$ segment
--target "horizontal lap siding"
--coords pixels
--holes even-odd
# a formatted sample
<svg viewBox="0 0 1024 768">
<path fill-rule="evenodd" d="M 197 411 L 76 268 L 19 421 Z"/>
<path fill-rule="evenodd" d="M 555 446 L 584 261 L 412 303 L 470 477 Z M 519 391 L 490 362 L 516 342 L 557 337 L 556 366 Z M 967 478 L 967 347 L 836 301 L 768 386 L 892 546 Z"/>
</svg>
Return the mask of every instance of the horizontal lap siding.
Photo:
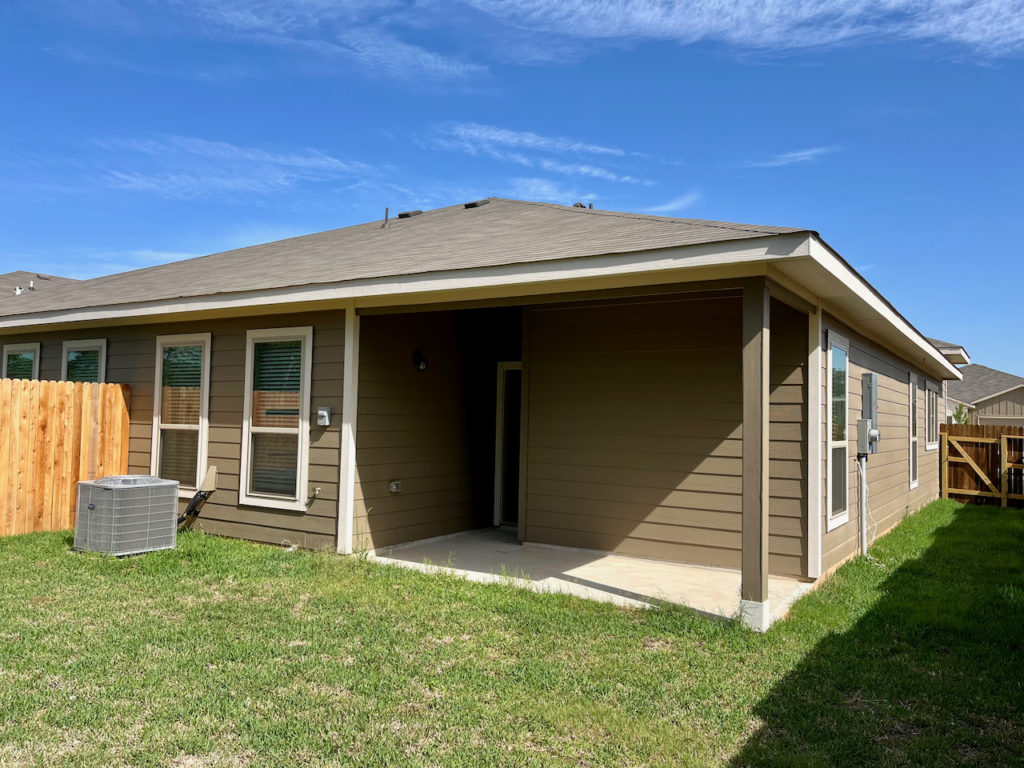
<svg viewBox="0 0 1024 768">
<path fill-rule="evenodd" d="M 769 493 L 769 572 L 802 577 L 807 573 L 807 349 L 808 316 L 776 300 L 772 300 L 770 323 L 770 370 Z"/>
<path fill-rule="evenodd" d="M 469 446 L 469 412 L 466 405 L 466 363 L 458 313 L 442 312 L 407 315 L 366 316 L 361 320 L 359 400 L 358 408 L 354 526 L 356 550 L 365 550 L 467 530 L 480 524 L 473 505 L 473 469 Z M 416 370 L 412 355 L 417 349 L 427 358 L 428 370 Z M 394 479 L 402 482 L 402 492 L 393 495 L 387 485 Z"/>
<path fill-rule="evenodd" d="M 527 456 L 526 540 L 536 542 L 606 550 L 652 558 L 736 567 L 740 564 L 741 422 L 740 302 L 738 294 L 703 294 L 679 299 L 529 310 L 529 410 Z"/>
<path fill-rule="evenodd" d="M 723 292 L 660 300 L 530 310 L 529 407 L 526 520 L 527 541 L 606 550 L 639 556 L 736 568 L 740 566 L 742 469 L 741 310 L 738 293 Z M 806 566 L 806 316 L 773 301 L 772 322 L 770 469 L 770 571 L 803 576 Z"/>
<path fill-rule="evenodd" d="M 40 378 L 60 378 L 62 341 L 78 338 L 106 338 L 108 347 L 106 381 L 131 385 L 129 473 L 149 475 L 151 468 L 152 425 L 157 335 L 212 333 L 210 390 L 208 464 L 218 467 L 218 489 L 204 508 L 199 519 L 204 531 L 279 544 L 291 544 L 311 548 L 334 547 L 336 536 L 340 425 L 341 421 L 344 344 L 344 319 L 341 311 L 98 329 L 75 333 L 51 333 L 25 340 L 42 342 Z M 318 486 L 321 492 L 304 513 L 238 506 L 246 331 L 250 329 L 302 326 L 314 326 L 314 340 L 311 397 L 309 496 Z M 332 408 L 332 425 L 326 428 L 315 426 L 315 410 L 322 405 Z"/>
<path fill-rule="evenodd" d="M 870 372 L 877 373 L 879 382 L 879 428 L 882 436 L 878 453 L 868 457 L 868 532 L 870 540 L 888 531 L 907 515 L 939 497 L 939 472 L 938 449 L 926 449 L 926 387 L 921 373 L 905 362 L 895 358 L 827 316 L 824 324 L 850 341 L 849 391 L 849 499 L 850 521 L 823 535 L 822 565 L 824 572 L 859 550 L 859 525 L 860 483 L 856 458 L 856 423 L 862 413 L 862 374 Z M 919 483 L 917 489 L 910 489 L 909 383 L 912 372 L 919 385 L 917 401 Z M 827 530 L 827 443 L 822 444 L 822 532 Z M 827 378 L 827 356 L 823 355 L 822 394 L 823 435 L 827 438 L 828 427 Z M 932 380 L 926 386 L 941 392 L 941 384 Z"/>
</svg>

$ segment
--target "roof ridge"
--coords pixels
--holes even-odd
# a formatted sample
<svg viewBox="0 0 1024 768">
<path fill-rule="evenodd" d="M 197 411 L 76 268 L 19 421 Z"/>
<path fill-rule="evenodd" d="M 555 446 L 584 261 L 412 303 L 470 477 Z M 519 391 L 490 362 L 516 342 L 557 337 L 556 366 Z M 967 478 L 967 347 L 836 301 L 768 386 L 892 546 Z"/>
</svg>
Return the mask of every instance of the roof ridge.
<svg viewBox="0 0 1024 768">
<path fill-rule="evenodd" d="M 279 290 L 302 286 L 477 268 L 524 265 L 613 254 L 622 255 L 674 247 L 789 235 L 808 230 L 718 222 L 583 208 L 492 196 L 485 199 L 493 204 L 467 209 L 466 202 L 439 207 L 383 227 L 381 218 L 328 229 L 98 276 L 77 283 L 55 280 L 46 296 L 20 301 L 18 306 L 0 307 L 0 318 L 98 306 L 138 304 L 242 291 Z M 595 214 L 587 219 L 562 218 L 566 211 Z"/>
<path fill-rule="evenodd" d="M 745 224 L 718 220 L 665 216 L 651 214 L 603 209 L 579 207 L 544 201 L 521 200 L 513 198 L 492 197 L 488 199 L 525 205 L 531 205 L 547 207 L 572 213 L 581 213 L 638 220 L 648 220 L 674 224 L 697 225 L 714 228 L 742 232 L 749 232 L 765 234 L 764 229 L 792 230 L 792 232 L 813 231 L 805 228 L 768 225 Z"/>
</svg>

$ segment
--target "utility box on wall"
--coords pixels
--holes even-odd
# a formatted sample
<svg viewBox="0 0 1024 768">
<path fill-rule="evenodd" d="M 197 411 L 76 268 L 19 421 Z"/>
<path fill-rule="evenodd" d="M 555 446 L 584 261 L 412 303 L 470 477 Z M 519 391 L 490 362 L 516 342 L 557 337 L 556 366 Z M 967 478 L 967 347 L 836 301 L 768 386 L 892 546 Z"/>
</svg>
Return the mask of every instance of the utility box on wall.
<svg viewBox="0 0 1024 768">
<path fill-rule="evenodd" d="M 878 427 L 878 373 L 864 373 L 862 377 L 862 415 L 861 420 L 869 423 L 862 425 L 858 423 L 858 454 L 876 454 L 878 450 L 878 444 L 880 440 L 880 433 Z"/>
</svg>

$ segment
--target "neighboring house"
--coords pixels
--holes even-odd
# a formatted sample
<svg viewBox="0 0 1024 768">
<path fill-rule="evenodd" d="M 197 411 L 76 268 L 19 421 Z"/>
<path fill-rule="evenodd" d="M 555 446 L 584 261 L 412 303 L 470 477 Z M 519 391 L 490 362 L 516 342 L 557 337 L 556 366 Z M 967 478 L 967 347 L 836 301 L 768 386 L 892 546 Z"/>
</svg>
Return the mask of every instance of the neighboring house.
<svg viewBox="0 0 1024 768">
<path fill-rule="evenodd" d="M 928 341 L 942 353 L 948 361 L 958 366 L 970 364 L 971 360 L 965 348 L 958 344 L 928 337 Z M 944 414 L 943 422 L 948 423 L 955 423 L 954 415 L 961 402 L 950 396 L 948 387 L 944 387 Z M 969 409 L 966 403 L 965 407 Z"/>
<path fill-rule="evenodd" d="M 131 385 L 131 471 L 171 477 L 192 489 L 209 462 L 220 470 L 220 488 L 203 512 L 204 527 L 215 533 L 349 553 L 498 524 L 514 526 L 521 540 L 740 570 L 744 616 L 755 626 L 768 620 L 768 573 L 816 580 L 859 550 L 856 420 L 861 416 L 862 373 L 877 372 L 882 443 L 868 464 L 872 534 L 884 532 L 938 495 L 938 397 L 944 381 L 959 379 L 958 369 L 812 230 L 660 217 L 492 198 L 91 280 L 0 304 L 0 343 L 35 349 L 40 378 L 67 377 L 75 353 L 88 353 L 78 372 Z"/>
<path fill-rule="evenodd" d="M 6 311 L 8 306 L 17 306 L 12 303 L 20 300 L 22 296 L 31 296 L 38 292 L 48 292 L 52 287 L 77 282 L 73 279 L 24 271 L 17 271 L 8 273 L 0 274 L 0 306 Z M 34 345 L 5 345 L 0 360 L 0 377 L 21 378 L 37 378 L 39 355 Z"/>
<path fill-rule="evenodd" d="M 47 292 L 55 286 L 78 282 L 73 279 L 24 271 L 17 271 L 8 273 L 0 274 L 0 295 L 6 303 L 8 297 L 22 295 L 26 292 L 34 292 L 38 291 Z"/>
<path fill-rule="evenodd" d="M 954 411 L 957 403 L 963 403 L 967 408 L 973 424 L 996 424 L 1016 426 L 1024 426 L 1024 377 L 1018 376 L 976 364 L 968 364 L 960 369 L 963 377 L 962 381 L 950 382 L 948 390 L 951 405 Z"/>
</svg>

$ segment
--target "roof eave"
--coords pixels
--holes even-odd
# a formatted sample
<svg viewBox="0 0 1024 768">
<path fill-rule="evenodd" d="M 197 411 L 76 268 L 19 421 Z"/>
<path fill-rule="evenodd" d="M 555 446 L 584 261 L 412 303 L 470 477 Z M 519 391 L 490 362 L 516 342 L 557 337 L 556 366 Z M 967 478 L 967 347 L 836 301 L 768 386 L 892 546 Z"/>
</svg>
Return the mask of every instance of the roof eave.
<svg viewBox="0 0 1024 768">
<path fill-rule="evenodd" d="M 115 324 L 133 320 L 152 321 L 222 310 L 243 312 L 250 308 L 270 309 L 300 304 L 307 309 L 314 303 L 326 306 L 384 306 L 459 300 L 486 292 L 488 297 L 511 297 L 608 287 L 604 284 L 629 280 L 638 285 L 689 279 L 709 279 L 705 271 L 748 267 L 763 275 L 765 262 L 808 257 L 808 232 L 765 235 L 677 247 L 555 260 L 402 275 L 243 292 L 229 292 L 148 302 L 36 312 L 0 317 L 0 332 L 39 330 L 70 323 Z"/>
<path fill-rule="evenodd" d="M 884 341 L 886 345 L 926 372 L 942 380 L 962 380 L 962 373 L 876 289 L 815 232 L 810 237 L 809 249 L 811 261 L 819 271 L 807 270 L 789 275 L 793 279 L 805 283 L 823 299 L 823 305 L 831 301 L 846 308 L 851 325 L 862 332 L 869 327 L 877 341 Z"/>
<path fill-rule="evenodd" d="M 1020 389 L 1024 389 L 1024 384 L 1018 384 L 1011 387 L 992 394 L 977 398 L 974 402 L 975 406 L 985 401 L 1000 397 Z"/>
</svg>

